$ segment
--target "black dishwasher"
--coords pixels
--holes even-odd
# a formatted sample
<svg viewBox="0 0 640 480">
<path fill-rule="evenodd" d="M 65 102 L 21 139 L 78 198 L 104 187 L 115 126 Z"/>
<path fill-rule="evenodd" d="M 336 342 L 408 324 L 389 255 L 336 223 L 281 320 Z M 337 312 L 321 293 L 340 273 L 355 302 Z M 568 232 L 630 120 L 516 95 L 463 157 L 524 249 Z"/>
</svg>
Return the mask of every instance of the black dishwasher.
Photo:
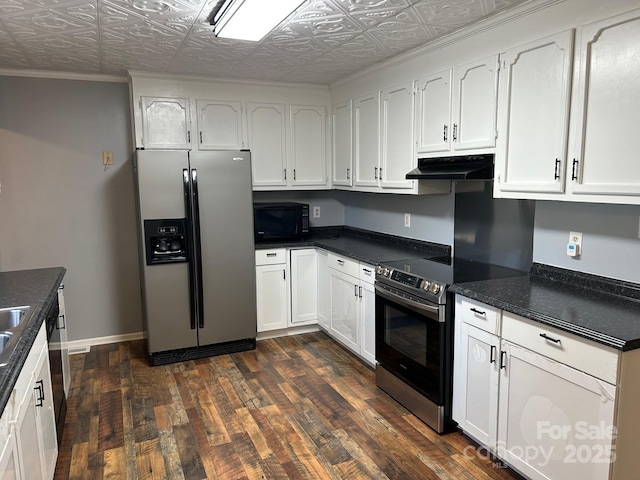
<svg viewBox="0 0 640 480">
<path fill-rule="evenodd" d="M 49 355 L 50 368 L 54 410 L 58 443 L 60 446 L 67 408 L 64 388 L 64 384 L 62 364 L 62 351 L 59 342 L 56 349 L 52 348 L 53 344 L 51 341 L 52 335 L 59 327 L 58 321 L 62 320 L 59 315 L 59 306 L 58 299 L 55 298 L 48 310 L 46 316 L 46 324 Z"/>
</svg>

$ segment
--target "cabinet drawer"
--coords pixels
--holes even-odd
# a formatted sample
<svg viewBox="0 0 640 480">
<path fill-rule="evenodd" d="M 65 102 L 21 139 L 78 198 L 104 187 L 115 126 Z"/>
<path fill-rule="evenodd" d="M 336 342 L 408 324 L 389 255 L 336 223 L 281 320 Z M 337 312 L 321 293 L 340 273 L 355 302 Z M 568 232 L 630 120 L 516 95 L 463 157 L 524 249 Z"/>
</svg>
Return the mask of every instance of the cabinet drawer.
<svg viewBox="0 0 640 480">
<path fill-rule="evenodd" d="M 462 296 L 457 296 L 456 309 L 456 318 L 461 321 L 498 336 L 500 332 L 500 323 L 501 311 L 496 308 L 476 301 Z"/>
<path fill-rule="evenodd" d="M 577 336 L 507 312 L 503 312 L 502 325 L 502 339 L 514 343 L 547 357 L 575 368 L 612 384 L 616 386 L 618 363 L 618 351 Z"/>
<path fill-rule="evenodd" d="M 286 263 L 286 248 L 281 248 L 279 249 L 274 249 L 256 250 L 255 253 L 256 261 L 256 265 L 266 265 Z"/>
<path fill-rule="evenodd" d="M 329 252 L 328 257 L 328 266 L 336 270 L 341 271 L 345 273 L 354 277 L 359 278 L 359 268 L 359 262 L 354 261 L 338 255 Z"/>
<path fill-rule="evenodd" d="M 359 279 L 363 282 L 373 284 L 375 280 L 375 267 L 370 265 L 361 263 L 359 266 Z"/>
</svg>

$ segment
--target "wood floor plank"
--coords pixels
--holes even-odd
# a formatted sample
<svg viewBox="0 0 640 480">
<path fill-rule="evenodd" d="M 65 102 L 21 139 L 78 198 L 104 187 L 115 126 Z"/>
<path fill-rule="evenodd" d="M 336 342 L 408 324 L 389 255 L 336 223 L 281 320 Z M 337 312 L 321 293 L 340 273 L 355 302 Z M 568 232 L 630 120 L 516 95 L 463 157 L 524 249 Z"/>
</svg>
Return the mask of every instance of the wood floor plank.
<svg viewBox="0 0 640 480">
<path fill-rule="evenodd" d="M 154 367 L 149 367 L 143 340 L 92 347 L 90 353 L 71 356 L 72 378 L 65 426 L 54 480 L 83 479 L 152 480 L 156 478 L 181 480 L 308 479 L 390 480 L 456 479 L 513 480 L 519 478 L 514 472 L 474 453 L 475 444 L 459 433 L 438 435 L 375 385 L 374 371 L 321 332 L 259 341 L 256 350 Z"/>
</svg>

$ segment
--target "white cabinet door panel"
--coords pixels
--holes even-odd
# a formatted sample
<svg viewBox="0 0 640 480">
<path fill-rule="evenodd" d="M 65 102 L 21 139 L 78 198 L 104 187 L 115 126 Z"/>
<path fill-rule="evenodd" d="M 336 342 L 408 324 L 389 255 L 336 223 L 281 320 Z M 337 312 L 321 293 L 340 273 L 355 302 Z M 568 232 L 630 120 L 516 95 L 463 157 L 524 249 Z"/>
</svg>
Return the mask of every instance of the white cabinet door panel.
<svg viewBox="0 0 640 480">
<path fill-rule="evenodd" d="M 464 150 L 482 148 L 495 147 L 496 135 L 496 125 L 498 65 L 497 56 L 491 56 L 454 68 L 454 79 L 452 145 L 454 150 Z"/>
<path fill-rule="evenodd" d="M 564 479 L 575 478 L 599 480 L 609 478 L 609 460 L 612 454 L 611 433 L 614 423 L 614 407 L 616 395 L 616 387 L 572 368 L 554 361 L 523 348 L 503 341 L 502 346 L 504 367 L 501 371 L 500 386 L 498 433 L 498 452 L 502 458 L 526 475 L 534 479 Z"/>
<path fill-rule="evenodd" d="M 199 135 L 198 142 L 200 150 L 239 150 L 243 148 L 242 129 L 242 114 L 241 101 L 196 100 Z"/>
<path fill-rule="evenodd" d="M 293 186 L 327 185 L 327 179 L 325 163 L 326 155 L 326 112 L 324 106 L 312 106 L 290 105 L 291 144 L 293 176 L 289 183 Z"/>
<path fill-rule="evenodd" d="M 496 161 L 499 174 L 499 188 L 503 191 L 542 192 L 563 192 L 565 183 L 569 117 L 569 105 L 572 70 L 573 46 L 573 29 L 556 35 L 509 50 L 501 58 L 503 69 L 501 76 L 499 122 L 499 135 Z"/>
<path fill-rule="evenodd" d="M 382 116 L 382 125 L 381 136 L 382 144 L 381 169 L 379 173 L 380 185 L 384 188 L 412 188 L 413 182 L 405 178 L 406 174 L 414 168 L 415 161 L 414 146 L 414 82 L 410 82 L 381 91 Z"/>
<path fill-rule="evenodd" d="M 251 152 L 253 185 L 257 187 L 264 186 L 286 186 L 285 172 L 287 158 L 286 149 L 286 114 L 284 105 L 280 104 L 260 103 L 247 103 L 247 115 L 249 148 Z"/>
<path fill-rule="evenodd" d="M 330 329 L 332 336 L 356 353 L 360 354 L 360 340 L 358 324 L 358 279 L 339 271 L 333 269 L 329 269 L 330 277 L 329 291 L 331 311 L 331 322 Z"/>
<path fill-rule="evenodd" d="M 581 47 L 580 80 L 577 94 L 580 101 L 576 119 L 577 129 L 572 163 L 569 167 L 573 182 L 568 185 L 572 192 L 578 194 L 589 193 L 593 194 L 640 195 L 640 164 L 637 160 L 637 138 L 640 121 L 640 25 L 640 10 L 635 11 L 585 26 L 582 30 Z"/>
<path fill-rule="evenodd" d="M 316 251 L 315 249 L 296 249 L 291 251 L 291 260 L 290 264 L 291 274 L 291 325 L 299 325 L 317 323 L 318 317 L 318 265 Z"/>
<path fill-rule="evenodd" d="M 191 149 L 190 127 L 191 119 L 189 106 L 191 101 L 187 98 L 142 97 L 140 102 L 143 130 L 143 144 L 146 149 Z"/>
<path fill-rule="evenodd" d="M 418 153 L 449 151 L 451 143 L 451 132 L 450 132 L 452 88 L 451 81 L 452 71 L 451 69 L 421 78 L 418 85 L 418 130 L 417 149 Z"/>
<path fill-rule="evenodd" d="M 288 305 L 286 264 L 275 264 L 273 265 L 262 265 L 256 267 L 256 288 L 257 310 L 257 331 L 261 332 L 286 328 L 288 323 Z"/>
<path fill-rule="evenodd" d="M 353 136 L 352 121 L 352 102 L 350 101 L 334 106 L 332 114 L 333 138 L 333 184 L 343 186 L 351 186 L 352 182 L 352 140 Z"/>
<path fill-rule="evenodd" d="M 380 151 L 380 93 L 376 92 L 357 98 L 354 102 L 354 166 L 355 172 L 354 185 L 376 187 L 379 181 Z"/>
</svg>

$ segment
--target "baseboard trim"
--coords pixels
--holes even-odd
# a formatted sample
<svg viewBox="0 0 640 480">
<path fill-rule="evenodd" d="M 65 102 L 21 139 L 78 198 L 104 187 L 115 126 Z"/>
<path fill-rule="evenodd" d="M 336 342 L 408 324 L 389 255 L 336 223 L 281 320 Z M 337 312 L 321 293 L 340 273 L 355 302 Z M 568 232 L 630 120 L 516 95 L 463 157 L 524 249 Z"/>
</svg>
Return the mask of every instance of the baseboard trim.
<svg viewBox="0 0 640 480">
<path fill-rule="evenodd" d="M 262 340 L 281 337 L 315 332 L 319 331 L 319 328 L 317 324 L 311 324 L 313 325 L 298 326 L 281 329 L 262 332 L 258 332 L 257 336 L 257 340 Z"/>
<path fill-rule="evenodd" d="M 98 337 L 80 340 L 68 341 L 66 345 L 69 350 L 69 354 L 86 353 L 88 352 L 91 346 L 138 340 L 145 338 L 143 332 L 137 332 L 135 333 Z M 60 350 L 61 346 L 60 342 L 52 342 L 49 347 L 53 350 Z"/>
</svg>

